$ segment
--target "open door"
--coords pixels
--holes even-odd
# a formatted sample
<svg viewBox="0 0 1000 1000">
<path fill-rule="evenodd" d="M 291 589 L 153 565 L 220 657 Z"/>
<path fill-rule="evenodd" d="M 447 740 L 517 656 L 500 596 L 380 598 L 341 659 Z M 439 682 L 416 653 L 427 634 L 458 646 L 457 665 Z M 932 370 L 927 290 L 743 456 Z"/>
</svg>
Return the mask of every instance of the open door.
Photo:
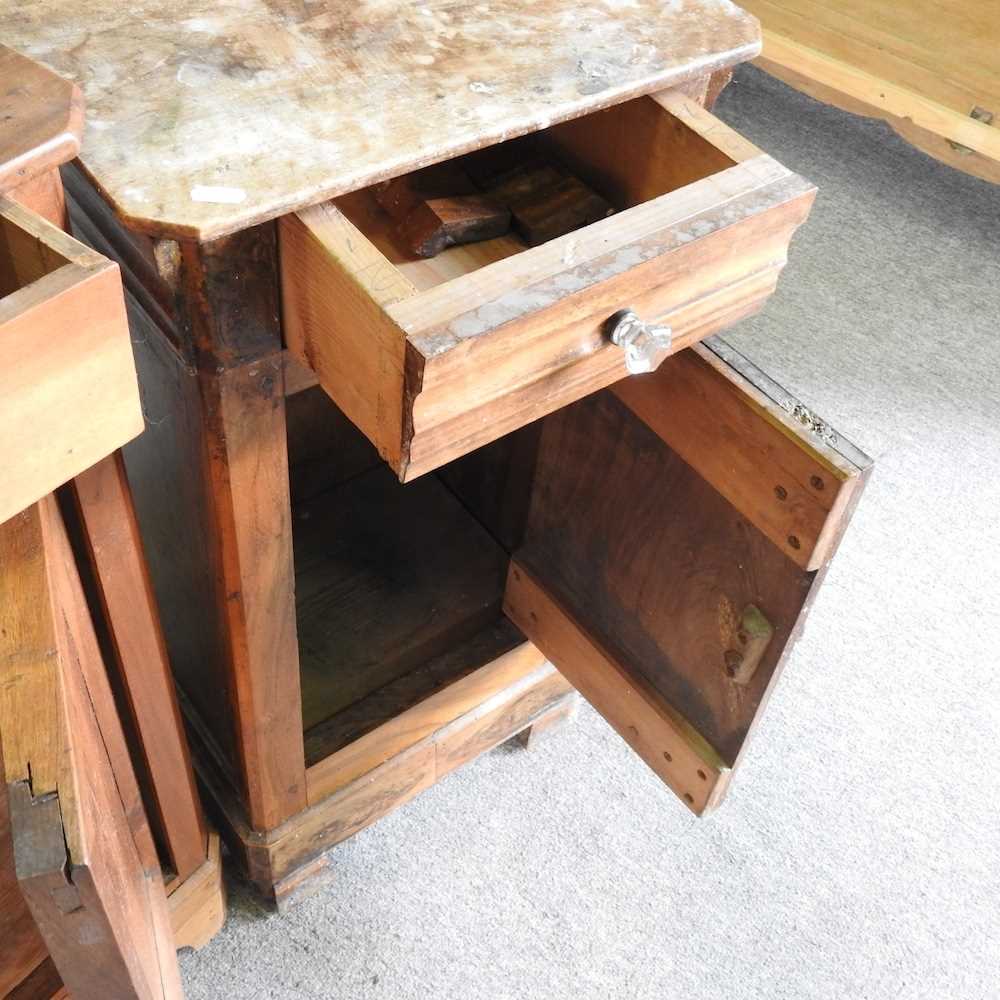
<svg viewBox="0 0 1000 1000">
<path fill-rule="evenodd" d="M 0 526 L 0 738 L 16 880 L 48 954 L 74 1000 L 180 998 L 181 989 L 168 910 L 157 859 L 56 498 L 50 495 Z"/>
<path fill-rule="evenodd" d="M 723 341 L 712 338 L 667 360 L 654 374 L 633 376 L 542 421 L 524 530 L 508 571 L 504 611 L 659 776 L 697 814 L 719 803 L 854 507 L 872 463 Z"/>
</svg>

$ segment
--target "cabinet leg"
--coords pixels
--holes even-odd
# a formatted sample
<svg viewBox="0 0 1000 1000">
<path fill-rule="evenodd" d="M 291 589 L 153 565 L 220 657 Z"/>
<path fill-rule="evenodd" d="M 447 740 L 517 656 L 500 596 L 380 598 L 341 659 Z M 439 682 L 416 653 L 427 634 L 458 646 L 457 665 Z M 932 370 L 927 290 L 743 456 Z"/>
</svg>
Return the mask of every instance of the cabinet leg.
<svg viewBox="0 0 1000 1000">
<path fill-rule="evenodd" d="M 575 718 L 580 699 L 580 695 L 574 692 L 567 695 L 551 708 L 538 718 L 528 727 L 517 734 L 516 739 L 525 749 L 535 749 L 538 744 Z"/>
</svg>

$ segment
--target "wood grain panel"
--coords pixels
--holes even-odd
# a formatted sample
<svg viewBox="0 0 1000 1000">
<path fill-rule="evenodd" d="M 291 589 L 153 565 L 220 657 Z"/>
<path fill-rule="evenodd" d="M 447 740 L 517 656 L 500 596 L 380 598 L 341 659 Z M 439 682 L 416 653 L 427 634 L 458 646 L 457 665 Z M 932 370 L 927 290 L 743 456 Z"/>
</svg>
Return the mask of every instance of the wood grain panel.
<svg viewBox="0 0 1000 1000">
<path fill-rule="evenodd" d="M 828 528 L 836 524 L 858 482 L 856 466 L 817 436 L 802 435 L 804 409 L 789 413 L 714 353 L 710 347 L 699 346 L 668 359 L 653 376 L 626 380 L 615 387 L 615 394 L 675 452 L 768 537 L 773 544 L 804 569 L 815 569 L 829 559 L 834 540 Z"/>
<path fill-rule="evenodd" d="M 398 466 L 402 444 L 404 340 L 395 324 L 385 316 L 384 308 L 416 290 L 334 205 L 326 203 L 283 218 L 278 225 L 282 282 L 283 331 L 291 355 L 313 370 L 339 408 L 370 438 L 385 461 Z"/>
<path fill-rule="evenodd" d="M 140 749 L 151 778 L 151 797 L 174 872 L 182 879 L 192 874 L 205 860 L 207 832 L 201 811 L 167 655 L 122 457 L 118 452 L 76 477 L 73 487 L 114 652 L 114 658 L 139 736 Z"/>
<path fill-rule="evenodd" d="M 717 337 L 667 361 L 653 375 L 639 376 L 567 408 L 544 421 L 523 545 L 515 553 L 505 595 L 505 612 L 574 683 L 658 775 L 697 813 L 717 804 L 767 700 L 867 478 L 871 461 Z M 795 538 L 780 533 L 794 528 L 808 545 Z"/>
<path fill-rule="evenodd" d="M 6 615 L 18 612 L 10 581 L 23 579 L 26 572 L 40 576 L 38 587 L 45 590 L 55 650 L 56 685 L 49 693 L 58 702 L 55 746 L 48 734 L 25 728 L 32 716 L 20 699 L 34 697 L 36 691 L 15 673 L 4 680 L 9 701 L 4 704 L 3 732 L 19 727 L 28 754 L 17 772 L 5 761 L 17 876 L 28 905 L 64 982 L 75 996 L 180 997 L 181 992 L 162 881 L 120 732 L 72 554 L 54 498 L 48 497 L 20 517 L 18 544 L 7 546 L 8 526 L 3 526 L 3 610 Z M 44 553 L 42 559 L 20 560 L 28 535 Z M 46 790 L 35 782 L 37 760 L 39 773 L 54 772 L 55 785 Z"/>
<path fill-rule="evenodd" d="M 123 451 L 172 671 L 199 717 L 212 720 L 212 754 L 238 784 L 241 771 L 236 725 L 226 668 L 224 609 L 215 602 L 216 577 L 211 560 L 212 523 L 203 435 L 206 417 L 197 372 L 188 367 L 134 298 L 128 296 L 129 319 L 135 336 L 135 353 L 148 429 Z"/>
<path fill-rule="evenodd" d="M 870 0 L 832 5 L 810 0 L 750 0 L 745 6 L 763 20 L 765 43 L 761 64 L 769 71 L 806 92 L 854 112 L 882 118 L 906 138 L 955 167 L 995 181 L 1000 177 L 1000 69 L 997 59 L 997 12 L 988 5 L 962 0 L 943 5 L 927 0 L 908 0 L 904 3 Z M 972 115 L 975 108 L 993 117 L 983 120 Z"/>
<path fill-rule="evenodd" d="M 546 419 L 525 540 L 516 558 L 596 639 L 639 674 L 691 724 L 729 765 L 734 761 L 801 608 L 811 579 L 612 395 L 602 393 Z M 739 617 L 750 603 L 761 609 L 776 631 L 773 641 L 750 685 L 736 685 L 726 670 L 726 655 L 736 641 Z M 532 638 L 522 618 L 516 622 Z"/>
</svg>

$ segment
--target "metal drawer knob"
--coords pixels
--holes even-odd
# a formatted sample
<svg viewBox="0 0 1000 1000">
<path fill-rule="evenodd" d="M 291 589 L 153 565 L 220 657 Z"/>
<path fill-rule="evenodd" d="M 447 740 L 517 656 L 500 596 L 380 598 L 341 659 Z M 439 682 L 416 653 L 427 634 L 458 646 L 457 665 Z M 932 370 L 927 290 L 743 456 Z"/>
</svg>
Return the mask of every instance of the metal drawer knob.
<svg viewBox="0 0 1000 1000">
<path fill-rule="evenodd" d="M 653 372 L 669 354 L 672 341 L 672 329 L 667 326 L 657 326 L 645 323 L 630 309 L 623 309 L 611 316 L 605 325 L 611 342 L 624 349 L 626 368 L 632 374 Z"/>
</svg>

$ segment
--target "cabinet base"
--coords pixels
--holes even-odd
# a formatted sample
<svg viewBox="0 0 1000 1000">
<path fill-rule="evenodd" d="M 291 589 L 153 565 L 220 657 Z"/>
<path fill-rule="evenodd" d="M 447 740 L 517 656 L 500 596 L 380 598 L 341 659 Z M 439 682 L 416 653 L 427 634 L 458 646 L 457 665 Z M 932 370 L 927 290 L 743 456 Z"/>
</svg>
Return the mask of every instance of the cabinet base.
<svg viewBox="0 0 1000 1000">
<path fill-rule="evenodd" d="M 244 809 L 232 787 L 194 732 L 192 737 L 196 768 L 207 793 L 206 805 L 247 879 L 279 910 L 325 882 L 332 872 L 331 848 L 396 809 L 454 769 L 516 735 L 535 729 L 535 736 L 571 719 L 579 695 L 547 661 L 529 676 L 496 691 L 459 716 L 443 723 L 440 728 L 271 830 L 257 831 L 249 828 Z"/>
<path fill-rule="evenodd" d="M 184 881 L 167 883 L 168 905 L 177 950 L 186 947 L 199 951 L 221 930 L 226 916 L 226 900 L 222 874 L 220 838 L 213 830 L 209 835 L 206 860 Z"/>
</svg>

